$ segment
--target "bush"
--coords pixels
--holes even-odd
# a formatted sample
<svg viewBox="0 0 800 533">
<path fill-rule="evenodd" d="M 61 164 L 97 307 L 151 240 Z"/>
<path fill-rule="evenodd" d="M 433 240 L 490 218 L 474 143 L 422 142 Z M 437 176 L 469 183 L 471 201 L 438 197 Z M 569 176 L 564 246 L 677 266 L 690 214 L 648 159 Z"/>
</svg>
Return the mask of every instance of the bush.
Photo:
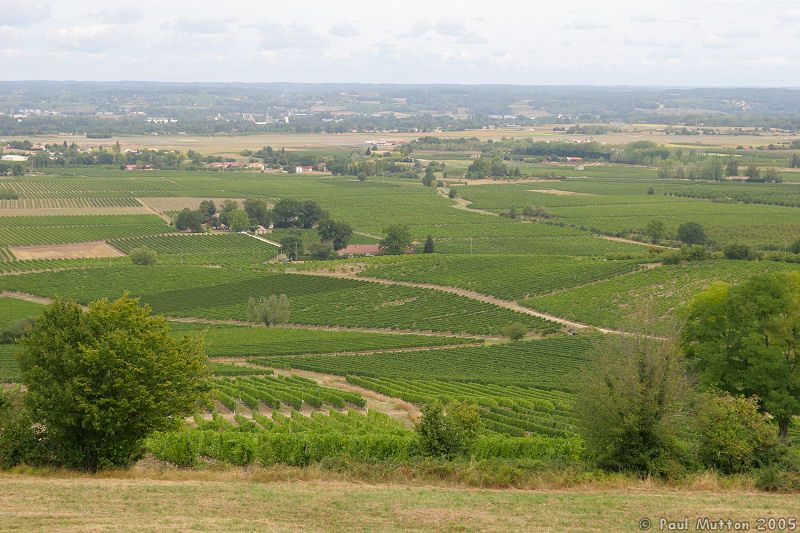
<svg viewBox="0 0 800 533">
<path fill-rule="evenodd" d="M 667 252 L 661 255 L 661 260 L 664 265 L 675 265 L 680 264 L 682 258 L 681 253 L 677 251 Z"/>
<path fill-rule="evenodd" d="M 703 244 L 706 242 L 706 238 L 703 227 L 699 224 L 695 222 L 687 222 L 678 226 L 677 234 L 679 240 L 687 244 Z"/>
<path fill-rule="evenodd" d="M 724 247 L 723 253 L 725 257 L 732 260 L 749 260 L 754 258 L 755 256 L 752 250 L 749 246 L 742 244 L 729 244 Z"/>
<path fill-rule="evenodd" d="M 775 461 L 778 455 L 779 439 L 777 427 L 769 422 L 763 414 L 759 413 L 757 400 L 753 398 L 749 399 L 721 392 L 711 392 L 701 395 L 697 423 L 699 446 L 699 458 L 705 465 L 710 466 L 726 474 L 746 472 L 754 468 L 767 466 Z"/>
<path fill-rule="evenodd" d="M 513 323 L 509 324 L 503 328 L 503 335 L 507 337 L 513 341 L 518 341 L 524 338 L 528 331 L 527 327 L 523 324 L 518 322 Z"/>
<path fill-rule="evenodd" d="M 282 324 L 288 322 L 289 316 L 289 301 L 285 293 L 278 296 L 273 294 L 268 297 L 249 298 L 248 303 L 248 316 L 251 321 L 256 322 L 263 323 L 267 326 L 275 324 Z"/>
<path fill-rule="evenodd" d="M 523 210 L 523 215 L 526 217 L 544 218 L 545 219 L 554 218 L 555 216 L 545 208 L 540 206 L 536 206 L 528 205 Z"/>
<path fill-rule="evenodd" d="M 0 344 L 11 344 L 21 337 L 31 328 L 35 325 L 35 318 L 29 317 L 17 321 L 11 325 L 5 330 L 0 333 Z"/>
<path fill-rule="evenodd" d="M 46 450 L 43 431 L 40 426 L 35 425 L 30 411 L 24 401 L 24 393 L 19 389 L 4 390 L 0 387 L 0 469 L 7 469 L 21 464 L 36 465 L 46 462 Z"/>
<path fill-rule="evenodd" d="M 481 425 L 479 413 L 477 406 L 463 401 L 451 402 L 446 406 L 437 400 L 424 406 L 422 410 L 422 416 L 416 428 L 422 450 L 425 455 L 452 459 L 457 456 L 465 454 L 472 446 L 476 438 Z"/>
<path fill-rule="evenodd" d="M 157 261 L 157 255 L 155 251 L 147 247 L 139 247 L 132 249 L 129 253 L 129 257 L 132 263 L 136 265 L 154 265 Z"/>
<path fill-rule="evenodd" d="M 318 260 L 326 260 L 332 257 L 334 248 L 332 243 L 328 242 L 321 242 L 309 245 L 309 252 L 312 258 Z"/>
<path fill-rule="evenodd" d="M 755 486 L 760 490 L 771 492 L 783 492 L 788 493 L 800 490 L 800 472 L 784 469 L 774 465 L 763 469 L 758 472 L 755 481 Z"/>
</svg>

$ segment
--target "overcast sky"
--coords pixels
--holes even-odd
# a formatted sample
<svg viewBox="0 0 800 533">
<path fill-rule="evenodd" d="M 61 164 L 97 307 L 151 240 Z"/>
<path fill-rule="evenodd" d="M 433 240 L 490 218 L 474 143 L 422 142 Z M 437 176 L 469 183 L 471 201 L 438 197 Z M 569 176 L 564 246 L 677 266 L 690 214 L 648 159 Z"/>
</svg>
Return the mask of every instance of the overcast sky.
<svg viewBox="0 0 800 533">
<path fill-rule="evenodd" d="M 144 0 L 132 1 L 0 1 L 0 79 L 147 80 L 169 81 L 471 83 L 636 85 L 723 85 L 800 86 L 800 1 L 744 0 L 709 1 L 591 0 L 554 1 L 486 0 L 480 2 L 441 0 L 384 2 L 345 0 L 223 1 Z"/>
</svg>

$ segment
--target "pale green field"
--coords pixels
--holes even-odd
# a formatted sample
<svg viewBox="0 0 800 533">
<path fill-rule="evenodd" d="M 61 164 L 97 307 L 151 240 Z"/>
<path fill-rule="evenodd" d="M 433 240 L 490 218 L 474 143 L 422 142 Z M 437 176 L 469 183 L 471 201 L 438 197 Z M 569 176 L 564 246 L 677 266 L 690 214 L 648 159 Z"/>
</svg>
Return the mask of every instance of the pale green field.
<svg viewBox="0 0 800 533">
<path fill-rule="evenodd" d="M 585 531 L 589 532 L 636 531 L 642 517 L 654 520 L 653 531 L 658 531 L 658 518 L 707 517 L 749 521 L 755 529 L 757 517 L 797 517 L 797 496 L 728 492 L 683 491 L 658 488 L 643 490 L 638 488 L 571 491 L 505 491 L 354 483 L 341 481 L 270 482 L 216 481 L 37 477 L 3 474 L 0 498 L 0 528 L 4 531 L 301 531 Z"/>
</svg>

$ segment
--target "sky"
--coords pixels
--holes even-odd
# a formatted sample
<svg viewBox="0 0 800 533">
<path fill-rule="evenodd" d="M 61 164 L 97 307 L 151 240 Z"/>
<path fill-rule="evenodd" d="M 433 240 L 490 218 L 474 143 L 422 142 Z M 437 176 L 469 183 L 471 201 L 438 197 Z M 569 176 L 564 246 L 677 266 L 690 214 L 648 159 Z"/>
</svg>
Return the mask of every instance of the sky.
<svg viewBox="0 0 800 533">
<path fill-rule="evenodd" d="M 800 1 L 755 0 L 640 1 L 574 0 L 568 2 L 439 0 L 387 2 L 345 0 L 223 1 L 185 0 L 89 1 L 0 0 L 0 80 L 141 80 L 195 82 L 313 82 L 627 85 L 800 87 Z"/>
</svg>

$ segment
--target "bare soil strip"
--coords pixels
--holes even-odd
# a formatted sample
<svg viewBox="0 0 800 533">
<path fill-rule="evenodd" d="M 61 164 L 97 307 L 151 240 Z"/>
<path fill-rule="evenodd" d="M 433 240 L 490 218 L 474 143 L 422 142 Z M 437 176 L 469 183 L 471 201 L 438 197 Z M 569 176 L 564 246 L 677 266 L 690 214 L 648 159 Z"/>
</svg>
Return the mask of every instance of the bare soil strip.
<svg viewBox="0 0 800 533">
<path fill-rule="evenodd" d="M 595 194 L 563 190 L 555 189 L 531 189 L 526 192 L 531 192 L 561 196 L 598 196 Z"/>
<path fill-rule="evenodd" d="M 103 241 L 93 241 L 78 243 L 42 245 L 34 246 L 12 246 L 8 248 L 16 258 L 18 260 L 53 259 L 99 258 L 116 257 L 124 256 L 125 254 Z"/>
</svg>

